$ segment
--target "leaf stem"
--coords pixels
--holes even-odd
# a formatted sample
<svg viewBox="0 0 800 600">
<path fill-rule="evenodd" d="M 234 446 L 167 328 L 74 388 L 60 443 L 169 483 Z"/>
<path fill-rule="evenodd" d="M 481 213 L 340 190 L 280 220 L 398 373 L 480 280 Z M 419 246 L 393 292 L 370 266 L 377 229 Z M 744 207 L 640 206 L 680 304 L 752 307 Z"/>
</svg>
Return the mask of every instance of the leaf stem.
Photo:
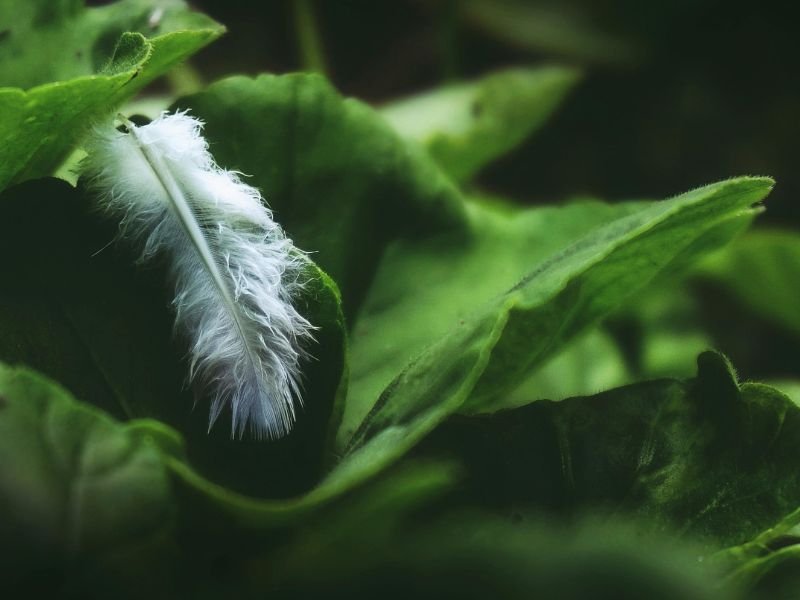
<svg viewBox="0 0 800 600">
<path fill-rule="evenodd" d="M 298 48 L 301 59 L 302 68 L 307 71 L 316 72 L 325 75 L 329 75 L 324 54 L 322 41 L 311 0 L 294 0 L 294 19 Z"/>
</svg>

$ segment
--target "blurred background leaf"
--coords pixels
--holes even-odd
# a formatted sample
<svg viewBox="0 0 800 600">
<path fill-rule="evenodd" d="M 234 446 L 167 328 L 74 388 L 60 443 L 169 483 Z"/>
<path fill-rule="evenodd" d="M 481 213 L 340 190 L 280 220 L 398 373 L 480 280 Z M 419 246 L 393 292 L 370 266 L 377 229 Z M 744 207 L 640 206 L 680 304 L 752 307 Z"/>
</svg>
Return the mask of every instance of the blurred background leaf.
<svg viewBox="0 0 800 600">
<path fill-rule="evenodd" d="M 536 69 L 520 69 L 500 71 L 473 82 L 447 85 L 422 94 L 395 101 L 383 107 L 381 113 L 403 137 L 423 145 L 443 170 L 457 181 L 467 180 L 487 164 L 514 149 L 547 120 L 580 77 L 576 70 L 559 67 L 544 67 Z"/>
<path fill-rule="evenodd" d="M 27 368 L 13 368 L 0 363 L 0 454 L 5 458 L 0 465 L 0 543 L 2 587 L 17 585 L 33 590 L 57 589 L 69 580 L 92 579 L 87 573 L 108 577 L 121 568 L 150 570 L 155 580 L 162 575 L 159 562 L 174 559 L 175 505 L 169 476 L 158 448 L 148 436 L 138 434 L 134 428 L 115 421 L 102 411 L 75 401 L 65 389 Z M 47 569 L 50 576 L 42 579 L 36 575 Z"/>
</svg>

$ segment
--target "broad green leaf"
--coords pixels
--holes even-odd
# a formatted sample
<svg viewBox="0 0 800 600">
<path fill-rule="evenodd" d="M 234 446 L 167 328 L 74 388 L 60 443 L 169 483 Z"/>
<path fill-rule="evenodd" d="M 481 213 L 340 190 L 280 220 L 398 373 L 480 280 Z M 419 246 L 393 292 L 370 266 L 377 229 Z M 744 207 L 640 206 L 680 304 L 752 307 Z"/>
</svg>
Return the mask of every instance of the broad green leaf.
<svg viewBox="0 0 800 600">
<path fill-rule="evenodd" d="M 257 78 L 233 77 L 211 85 L 206 91 L 180 100 L 175 107 L 189 108 L 206 123 L 206 133 L 218 162 L 252 176 L 248 182 L 260 189 L 278 219 L 299 247 L 309 252 L 340 286 L 347 316 L 352 315 L 368 285 L 387 239 L 400 235 L 413 236 L 445 228 L 457 231 L 463 228 L 464 214 L 457 191 L 421 152 L 408 147 L 374 110 L 355 100 L 341 98 L 323 78 L 317 75 L 294 74 L 282 76 L 263 75 Z"/>
<path fill-rule="evenodd" d="M 701 264 L 695 272 L 697 276 L 719 283 L 753 311 L 796 334 L 800 335 L 800 305 L 797 301 L 797 283 L 800 278 L 800 235 L 790 231 L 782 230 L 758 229 L 743 236 L 724 250 L 714 254 Z"/>
<path fill-rule="evenodd" d="M 423 145 L 444 171 L 459 182 L 468 179 L 488 163 L 511 150 L 542 125 L 562 101 L 579 79 L 576 70 L 559 67 L 546 67 L 536 69 L 515 69 L 498 72 L 473 82 L 456 84 L 391 103 L 382 109 L 381 113 L 398 132 L 404 138 Z"/>
<path fill-rule="evenodd" d="M 160 539 L 174 529 L 174 503 L 169 477 L 157 445 L 146 435 L 142 435 L 129 426 L 114 421 L 97 409 L 76 402 L 63 388 L 27 368 L 0 365 L 0 539 L 4 570 L 9 562 L 16 567 L 7 571 L 12 577 L 33 579 L 34 572 L 52 572 L 58 582 L 59 567 L 72 566 L 59 576 L 75 578 L 89 563 L 108 563 L 118 556 L 132 561 L 137 549 L 150 548 L 150 560 L 157 561 Z M 36 590 L 53 583 L 37 582 Z M 139 560 L 149 560 L 147 554 L 137 556 Z"/>
<path fill-rule="evenodd" d="M 5 559 L 0 571 L 4 576 L 2 590 L 16 583 L 31 585 L 37 572 L 46 571 L 54 576 L 53 581 L 36 582 L 35 589 L 62 589 L 63 584 L 82 592 L 117 585 L 131 575 L 180 580 L 193 574 L 193 562 L 219 555 L 225 559 L 248 556 L 255 549 L 225 542 L 257 539 L 262 552 L 265 547 L 261 526 L 251 531 L 240 529 L 242 520 L 220 521 L 221 513 L 203 514 L 202 501 L 187 490 L 174 495 L 175 484 L 180 485 L 182 472 L 189 469 L 180 433 L 155 420 L 136 420 L 121 424 L 94 407 L 75 401 L 67 391 L 44 377 L 24 367 L 11 368 L 0 363 L 0 549 Z M 359 533 L 373 539 L 383 531 L 386 535 L 400 516 L 431 501 L 452 486 L 458 473 L 452 464 L 426 461 L 402 465 L 325 512 L 314 514 L 321 504 L 247 500 L 271 518 L 259 522 L 272 528 L 290 524 L 301 528 L 292 552 L 315 553 Z M 298 557 L 283 550 L 280 559 L 288 566 Z M 197 572 L 200 581 L 181 584 L 200 584 L 209 574 Z M 305 547 L 307 540 L 321 545 L 320 549 Z M 168 560 L 166 570 L 158 564 Z M 171 482 L 170 472 L 179 476 Z"/>
<path fill-rule="evenodd" d="M 293 521 L 344 494 L 385 469 L 416 444 L 452 413 L 462 408 L 494 357 L 493 353 L 507 331 L 509 320 L 518 318 L 536 296 L 523 284 L 488 307 L 434 345 L 413 361 L 387 390 L 346 451 L 320 483 L 310 491 L 293 499 L 268 501 L 259 501 L 243 496 L 210 481 L 191 467 L 193 439 L 188 440 L 189 464 L 176 460 L 171 466 L 190 492 L 195 505 L 217 518 L 226 518 L 255 530 Z M 769 181 L 744 179 L 714 185 L 634 213 L 601 229 L 571 251 L 563 253 L 542 270 L 542 277 L 548 277 L 557 301 L 551 305 L 546 323 L 558 330 L 563 320 L 554 306 L 567 311 L 576 294 L 561 292 L 568 274 L 585 286 L 608 286 L 608 278 L 631 270 L 626 251 L 646 256 L 650 276 L 682 251 L 682 245 L 692 244 L 705 228 L 733 215 L 749 214 L 749 206 L 768 191 Z M 579 311 L 570 310 L 571 319 L 580 319 Z M 623 281 L 624 288 L 632 293 L 630 281 Z M 236 464 L 220 459 L 217 464 Z M 502 386 L 493 388 L 500 394 Z M 559 273 L 559 265 L 567 272 Z M 598 257 L 598 247 L 604 251 Z M 525 336 L 529 340 L 538 336 Z"/>
<path fill-rule="evenodd" d="M 454 501 L 481 505 L 506 512 L 545 509 L 572 516 L 586 511 L 638 517 L 643 527 L 702 541 L 708 551 L 744 542 L 800 506 L 800 478 L 797 471 L 797 458 L 800 454 L 800 409 L 778 391 L 761 384 L 738 384 L 726 358 L 708 351 L 698 358 L 698 377 L 686 380 L 663 379 L 631 385 L 593 396 L 572 398 L 558 402 L 540 401 L 521 408 L 480 416 L 454 416 L 439 428 L 419 449 L 418 455 L 434 457 L 441 453 L 461 460 L 468 477 Z"/>
<path fill-rule="evenodd" d="M 199 471 L 214 480 L 255 495 L 284 496 L 299 493 L 315 484 L 323 467 L 325 436 L 335 403 L 340 407 L 346 383 L 344 372 L 344 325 L 336 285 L 313 265 L 309 264 L 311 280 L 297 306 L 316 327 L 316 341 L 307 348 L 313 357 L 303 367 L 305 405 L 290 436 L 270 444 L 250 440 L 232 440 L 226 416 L 207 434 L 208 402 L 201 397 L 196 404 L 185 384 L 187 372 L 185 340 L 172 340 L 173 316 L 169 308 L 171 287 L 163 268 L 135 269 L 134 253 L 111 244 L 119 226 L 91 213 L 86 195 L 61 181 L 50 179 L 28 182 L 0 194 L 0 209 L 8 222 L 16 224 L 0 240 L 0 255 L 6 259 L 0 266 L 0 360 L 27 364 L 58 380 L 80 398 L 102 408 L 118 418 L 151 417 L 167 422 L 186 435 L 188 457 Z"/>
<path fill-rule="evenodd" d="M 594 203 L 511 211 L 493 209 L 483 203 L 469 203 L 470 238 L 444 233 L 416 241 L 397 240 L 388 247 L 353 330 L 351 341 L 351 380 L 346 409 L 337 441 L 342 449 L 360 423 L 367 439 L 386 427 L 411 444 L 412 433 L 430 415 L 434 421 L 455 409 L 469 412 L 492 411 L 494 401 L 512 389 L 574 336 L 645 287 L 653 278 L 719 245 L 721 224 L 753 218 L 751 206 L 769 193 L 771 179 L 743 178 L 720 182 L 659 203 L 610 206 Z M 479 386 L 459 392 L 456 400 L 440 390 L 433 397 L 411 381 L 451 381 L 451 394 L 469 379 Z"/>
<path fill-rule="evenodd" d="M 219 36 L 224 29 L 202 14 L 188 12 L 184 2 L 177 0 L 125 0 L 98 8 L 85 8 L 79 0 L 15 2 L 4 0 L 0 4 L 0 23 L 13 23 L 0 38 L 0 83 L 6 87 L 0 87 L 0 190 L 10 183 L 52 174 L 95 120 L 104 118 L 148 83 Z"/>
<path fill-rule="evenodd" d="M 351 350 L 351 388 L 338 443 L 345 442 L 372 407 L 384 388 L 427 346 L 439 340 L 455 327 L 462 327 L 471 313 L 512 287 L 534 266 L 600 226 L 639 209 L 641 205 L 610 205 L 595 201 L 579 202 L 562 207 L 548 207 L 521 209 L 483 199 L 466 203 L 470 222 L 470 234 L 467 238 L 459 232 L 434 235 L 421 240 L 400 240 L 389 245 L 365 303 L 353 327 Z"/>
</svg>

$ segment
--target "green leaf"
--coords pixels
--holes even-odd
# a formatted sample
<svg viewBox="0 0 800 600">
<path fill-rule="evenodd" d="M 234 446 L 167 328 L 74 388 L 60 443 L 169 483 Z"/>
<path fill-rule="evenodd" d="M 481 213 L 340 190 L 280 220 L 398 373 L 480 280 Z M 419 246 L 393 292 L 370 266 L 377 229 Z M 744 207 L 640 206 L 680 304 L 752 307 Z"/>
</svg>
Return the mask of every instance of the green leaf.
<svg viewBox="0 0 800 600">
<path fill-rule="evenodd" d="M 457 181 L 467 180 L 488 163 L 513 149 L 544 123 L 578 81 L 579 73 L 572 69 L 559 67 L 545 67 L 536 69 L 511 69 L 495 73 L 473 82 L 454 84 L 409 98 L 393 102 L 382 109 L 381 113 L 404 138 L 423 145 L 443 170 Z"/>
<path fill-rule="evenodd" d="M 725 290 L 733 294 L 745 305 L 756 313 L 800 336 L 800 308 L 797 302 L 797 282 L 800 278 L 800 235 L 790 231 L 758 229 L 743 236 L 724 250 L 712 255 L 695 270 L 696 276 L 721 284 Z"/>
<path fill-rule="evenodd" d="M 342 99 L 323 78 L 317 75 L 296 74 L 281 76 L 263 75 L 257 78 L 233 77 L 211 85 L 206 91 L 180 100 L 175 107 L 188 108 L 206 123 L 206 136 L 219 163 L 253 176 L 248 181 L 260 189 L 282 225 L 300 248 L 312 252 L 315 260 L 340 286 L 347 316 L 352 316 L 368 285 L 387 240 L 399 235 L 414 236 L 442 228 L 461 229 L 464 218 L 458 192 L 424 156 L 411 148 L 369 107 L 353 99 Z"/>
<path fill-rule="evenodd" d="M 454 327 L 463 328 L 471 315 L 489 301 L 496 299 L 518 282 L 534 266 L 600 226 L 639 209 L 641 205 L 610 205 L 594 201 L 580 202 L 565 206 L 521 209 L 498 203 L 494 200 L 481 199 L 466 203 L 470 226 L 468 238 L 458 232 L 433 235 L 421 240 L 399 240 L 389 245 L 370 289 L 370 293 L 354 324 L 351 342 L 351 386 L 339 442 L 345 442 L 372 407 L 380 394 L 398 374 L 429 345 L 446 336 Z"/>
<path fill-rule="evenodd" d="M 173 319 L 170 309 L 170 285 L 164 268 L 136 269 L 133 265 L 135 256 L 125 248 L 111 245 L 119 224 L 106 222 L 90 210 L 87 195 L 56 179 L 29 181 L 0 194 L 0 211 L 15 225 L 0 241 L 0 346 L 0 360 L 27 364 L 62 382 L 72 393 L 120 418 L 149 417 L 167 422 L 186 436 L 188 457 L 199 471 L 218 482 L 254 495 L 278 497 L 300 493 L 318 481 L 325 461 L 326 432 L 336 403 L 339 408 L 346 387 L 344 323 L 338 293 L 332 280 L 309 262 L 311 281 L 297 302 L 299 310 L 316 326 L 316 342 L 307 348 L 313 357 L 303 367 L 305 405 L 291 434 L 275 443 L 231 439 L 229 422 L 224 419 L 208 435 L 208 403 L 201 397 L 194 409 L 194 398 L 185 387 L 187 371 L 185 342 L 172 339 Z"/>
<path fill-rule="evenodd" d="M 24 3 L 1 0 L 0 5 L 0 23 L 6 23 L 0 48 L 0 80 L 6 85 L 25 89 L 51 82 L 73 79 L 102 72 L 133 69 L 139 62 L 139 44 L 128 46 L 119 43 L 120 37 L 124 32 L 137 32 L 151 39 L 154 46 L 174 45 L 176 38 L 168 36 L 174 32 L 205 31 L 205 35 L 221 33 L 222 27 L 204 14 L 189 10 L 184 0 L 122 0 L 95 7 L 84 7 L 84 0 L 30 0 Z M 116 63 L 109 61 L 116 50 L 118 55 Z M 179 43 L 184 46 L 188 37 Z"/>
<path fill-rule="evenodd" d="M 800 503 L 800 485 L 796 465 L 800 449 L 800 409 L 778 391 L 760 384 L 738 384 L 726 358 L 710 351 L 698 357 L 698 377 L 687 380 L 665 379 L 631 385 L 588 397 L 578 397 L 558 402 L 540 401 L 522 408 L 479 416 L 453 416 L 422 444 L 417 455 L 434 457 L 441 453 L 461 460 L 468 477 L 454 501 L 476 504 L 505 512 L 545 509 L 572 516 L 587 511 L 638 517 L 643 528 L 681 535 L 704 543 L 707 551 L 743 542 L 794 510 Z"/>
<path fill-rule="evenodd" d="M 29 337 L 28 323 L 18 316 L 38 305 L 48 307 L 73 329 L 74 351 L 56 353 L 62 361 L 82 355 L 98 366 L 85 378 L 72 373 L 79 386 L 92 378 L 110 387 L 119 398 L 137 415 L 156 416 L 174 424 L 187 435 L 189 460 L 200 469 L 200 475 L 184 464 L 175 464 L 175 472 L 213 508 L 253 524 L 270 526 L 300 515 L 341 495 L 387 467 L 445 418 L 463 405 L 483 373 L 515 305 L 523 303 L 525 287 L 499 299 L 500 309 L 487 310 L 442 340 L 408 368 L 385 395 L 357 438 L 357 442 L 317 487 L 297 499 L 258 503 L 211 483 L 201 473 L 244 491 L 284 495 L 308 490 L 318 476 L 320 464 L 308 458 L 320 454 L 321 430 L 311 428 L 288 445 L 226 446 L 228 432 L 205 438 L 205 415 L 186 413 L 191 400 L 178 392 L 183 373 L 177 358 L 180 351 L 169 345 L 170 315 L 164 309 L 164 296 L 155 291 L 163 284 L 157 273 L 135 273 L 125 259 L 110 250 L 89 258 L 112 238 L 113 227 L 95 230 L 81 209 L 81 195 L 62 183 L 43 181 L 17 187 L 4 195 L 2 205 L 18 227 L 0 254 L 24 259 L 6 265 L 6 298 L 15 299 L 16 311 L 4 311 L 4 328 L 11 331 L 3 356 L 16 353 L 16 360 L 34 358 L 51 343 L 68 344 L 69 340 Z M 713 186 L 643 211 L 606 228 L 579 247 L 591 268 L 575 269 L 590 281 L 605 274 L 600 266 L 614 261 L 595 262 L 597 245 L 608 244 L 615 248 L 631 245 L 644 252 L 649 245 L 631 243 L 643 236 L 662 250 L 660 265 L 669 263 L 670 254 L 663 251 L 664 237 L 670 238 L 669 248 L 676 254 L 681 248 L 676 239 L 689 243 L 702 233 L 702 226 L 684 214 L 693 208 L 710 222 L 744 210 L 767 191 L 768 181 L 741 180 Z M 336 390 L 327 389 L 321 400 L 309 404 L 309 410 L 319 407 L 320 422 L 324 422 Z M 26 246 L 27 234 L 36 224 L 43 243 Z M 320 357 L 321 365 L 341 364 L 333 348 L 331 357 Z M 37 214 L 50 214 L 49 229 L 34 219 Z M 114 406 L 117 399 L 104 396 L 97 403 Z M 608 207 L 590 205 L 602 215 L 608 215 Z M 120 351 L 119 340 L 126 340 L 128 350 Z M 299 465 L 301 469 L 285 469 L 286 464 Z M 560 259 L 577 258 L 568 252 Z M 564 224 L 564 228 L 590 227 Z M 687 233 L 680 226 L 695 228 Z M 494 216 L 502 222 L 500 211 Z"/>
<path fill-rule="evenodd" d="M 412 242 L 399 239 L 388 247 L 364 305 L 353 328 L 351 340 L 351 381 L 345 414 L 337 440 L 340 448 L 346 447 L 357 426 L 362 429 L 350 446 L 356 448 L 385 429 L 409 445 L 445 415 L 456 410 L 475 412 L 494 410 L 497 402 L 582 329 L 590 325 L 644 287 L 656 276 L 717 246 L 721 224 L 752 218 L 751 205 L 766 196 L 773 182 L 767 179 L 743 178 L 720 182 L 659 203 L 610 206 L 594 203 L 503 212 L 478 203 L 469 203 L 470 238 L 445 233 Z"/>
<path fill-rule="evenodd" d="M 0 87 L 0 190 L 10 183 L 52 174 L 95 120 L 104 118 L 148 83 L 219 36 L 224 29 L 203 15 L 188 12 L 184 2 L 176 0 L 125 0 L 102 7 L 88 9 L 78 0 L 61 0 L 54 6 L 49 0 L 38 0 L 24 3 L 0 1 L 0 23 L 13 23 L 0 40 L 0 81 L 13 87 Z"/>
<path fill-rule="evenodd" d="M 108 565 L 116 556 L 132 561 L 137 549 L 147 548 L 154 553 L 162 537 L 174 528 L 174 505 L 169 477 L 156 443 L 130 426 L 119 424 L 98 410 L 78 403 L 60 386 L 26 368 L 0 365 L 0 546 L 5 568 L 14 565 L 8 572 L 13 577 L 22 579 L 42 570 L 72 563 L 72 578 L 91 561 Z M 137 556 L 139 560 L 148 560 L 146 554 Z M 35 590 L 43 587 L 43 582 L 37 582 Z"/>
</svg>

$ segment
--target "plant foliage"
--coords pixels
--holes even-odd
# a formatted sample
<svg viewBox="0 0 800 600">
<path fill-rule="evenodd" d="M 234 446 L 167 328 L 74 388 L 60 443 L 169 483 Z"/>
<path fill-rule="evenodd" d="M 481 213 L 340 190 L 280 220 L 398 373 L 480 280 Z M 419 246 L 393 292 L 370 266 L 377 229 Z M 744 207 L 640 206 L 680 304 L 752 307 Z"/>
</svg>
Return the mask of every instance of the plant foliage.
<svg viewBox="0 0 800 600">
<path fill-rule="evenodd" d="M 78 0 L 40 1 L 0 6 L 0 212 L 0 545 L 3 586 L 83 597 L 125 596 L 320 595 L 332 589 L 352 595 L 417 594 L 504 597 L 724 598 L 787 592 L 800 583 L 800 409 L 776 387 L 740 381 L 726 356 L 707 349 L 714 331 L 690 293 L 696 283 L 724 289 L 743 310 L 797 335 L 800 325 L 792 283 L 800 268 L 800 243 L 794 233 L 746 232 L 774 184 L 768 177 L 734 177 L 658 201 L 605 202 L 586 198 L 529 207 L 484 191 L 474 184 L 477 173 L 537 131 L 580 80 L 576 69 L 552 66 L 513 69 L 404 98 L 378 108 L 340 94 L 322 74 L 229 76 L 162 105 L 203 119 L 211 150 L 220 166 L 242 172 L 260 189 L 286 233 L 313 258 L 298 309 L 317 329 L 311 359 L 304 365 L 305 406 L 291 435 L 276 442 L 230 439 L 225 425 L 207 434 L 205 410 L 193 410 L 182 340 L 174 339 L 163 265 L 142 269 L 125 249 L 109 245 L 119 225 L 93 212 L 86 183 L 57 177 L 80 154 L 82 138 L 96 122 L 129 108 L 138 91 L 223 33 L 223 27 L 177 0 L 123 0 L 91 9 Z M 633 322 L 635 340 L 619 334 Z M 792 396 L 800 385 L 776 384 Z M 491 10 L 477 1 L 469 14 Z"/>
</svg>

